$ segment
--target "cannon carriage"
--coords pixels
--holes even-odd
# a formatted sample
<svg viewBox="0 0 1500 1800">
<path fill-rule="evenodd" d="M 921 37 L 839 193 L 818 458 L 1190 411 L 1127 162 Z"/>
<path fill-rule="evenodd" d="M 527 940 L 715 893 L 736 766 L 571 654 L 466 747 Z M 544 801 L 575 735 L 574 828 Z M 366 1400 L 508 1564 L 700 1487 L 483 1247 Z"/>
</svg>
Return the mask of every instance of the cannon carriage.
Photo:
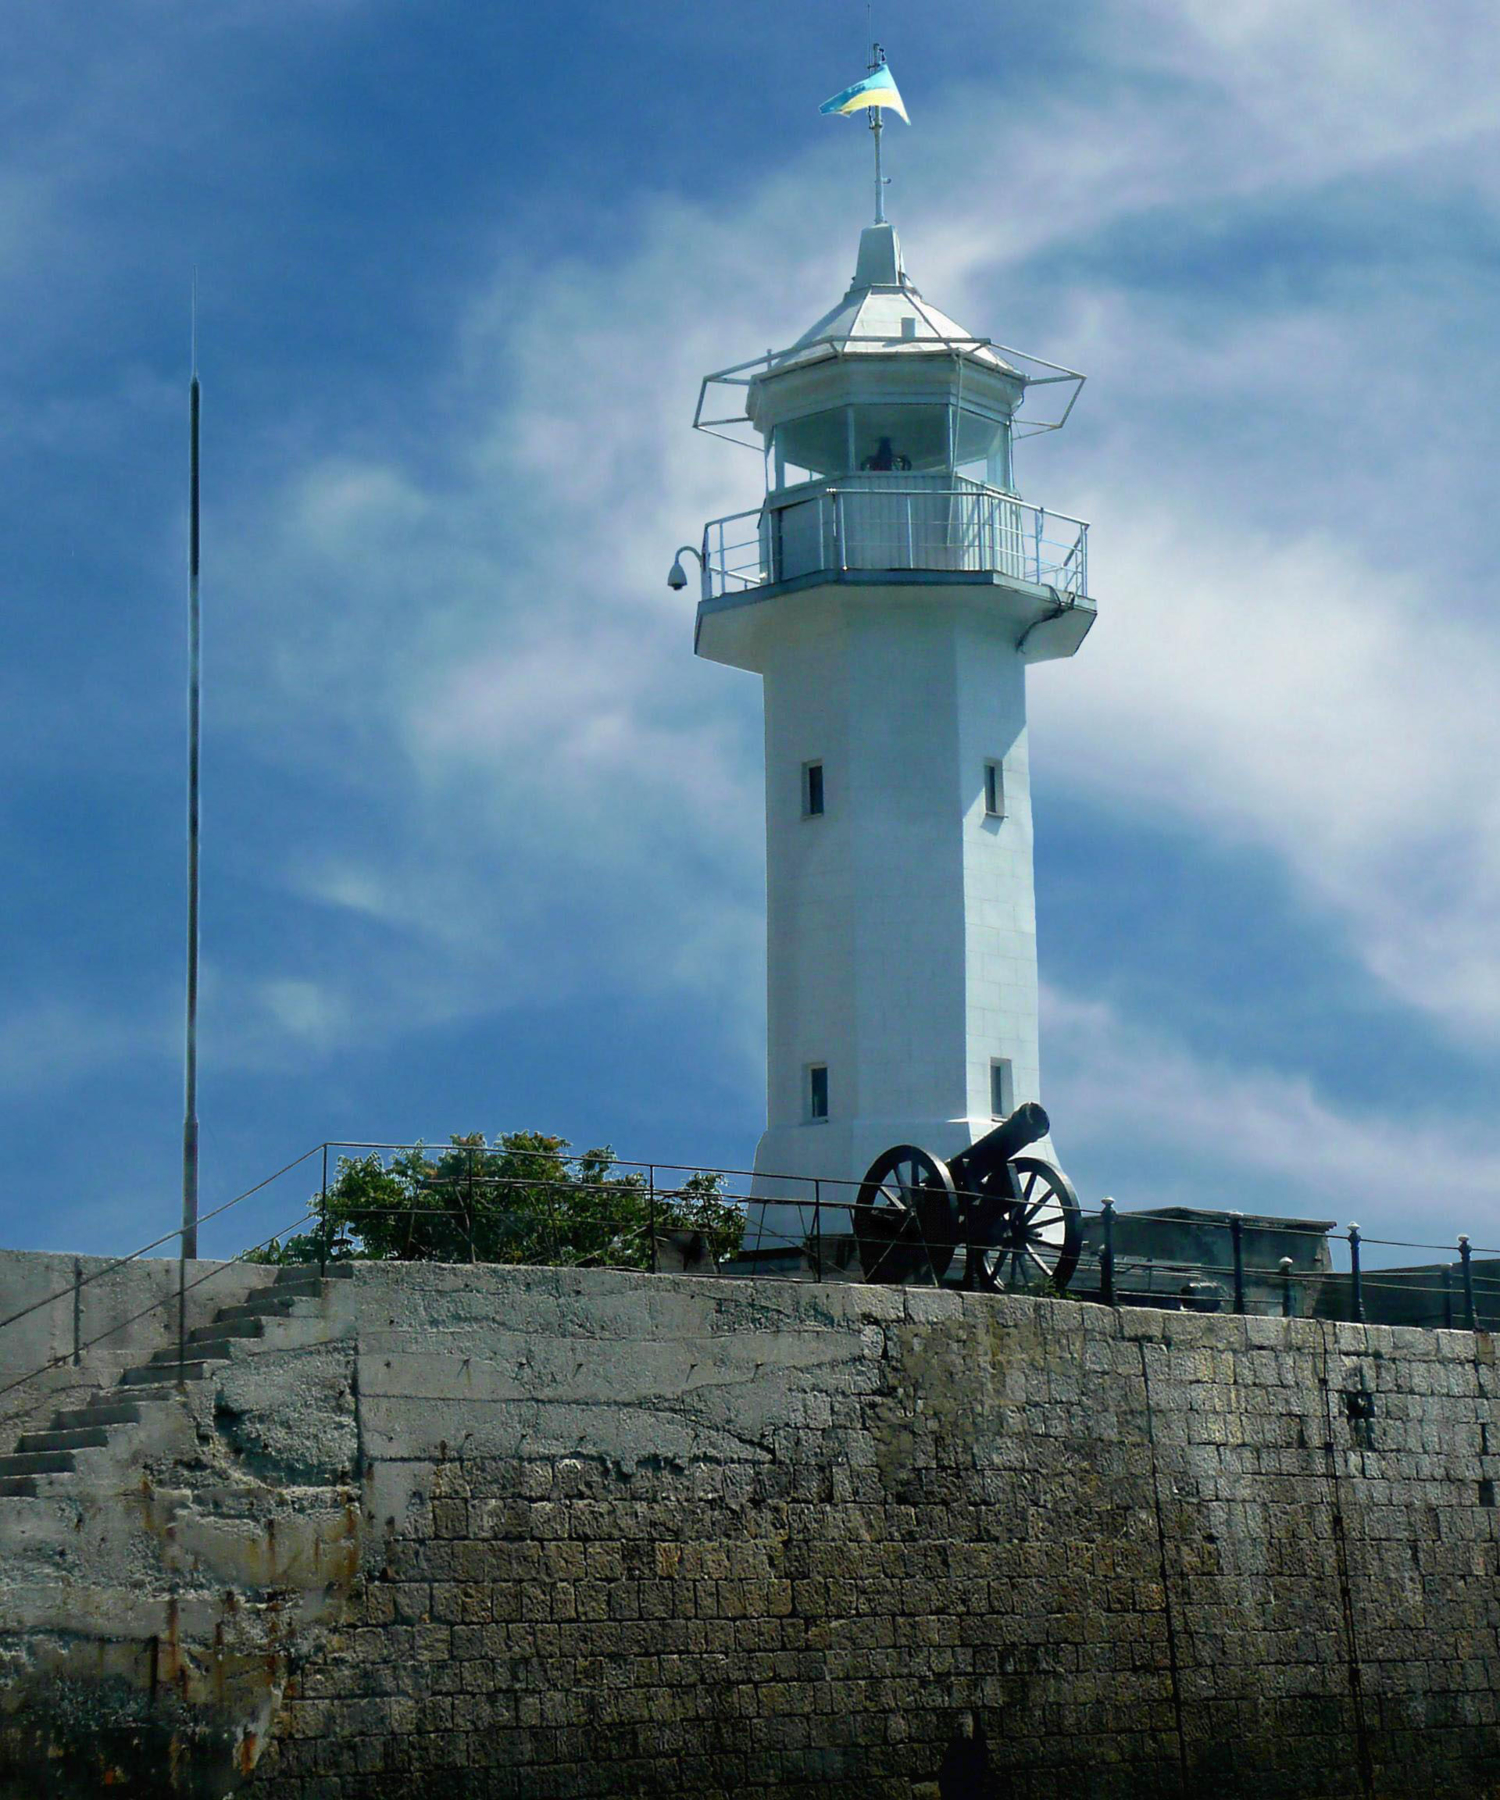
<svg viewBox="0 0 1500 1800">
<path fill-rule="evenodd" d="M 1022 1106 L 985 1136 L 947 1161 L 915 1145 L 894 1145 L 874 1161 L 861 1184 L 851 1214 L 862 1273 L 867 1282 L 896 1283 L 915 1281 L 974 1289 L 1056 1292 L 1064 1290 L 1077 1268 L 1082 1242 L 1081 1212 L 1075 1192 L 1062 1171 L 1042 1157 L 1025 1153 L 1049 1132 L 1048 1115 L 1038 1103 Z"/>
</svg>

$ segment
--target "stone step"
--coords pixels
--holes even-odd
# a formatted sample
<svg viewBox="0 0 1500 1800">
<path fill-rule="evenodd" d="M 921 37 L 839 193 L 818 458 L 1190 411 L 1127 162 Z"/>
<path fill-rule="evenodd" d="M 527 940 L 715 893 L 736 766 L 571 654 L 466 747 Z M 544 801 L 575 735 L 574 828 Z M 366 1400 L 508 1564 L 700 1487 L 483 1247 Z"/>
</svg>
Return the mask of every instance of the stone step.
<svg viewBox="0 0 1500 1800">
<path fill-rule="evenodd" d="M 280 1283 L 265 1292 L 264 1301 L 271 1304 L 290 1299 L 317 1299 L 321 1297 L 323 1289 L 322 1283 L 315 1277 L 300 1279 L 294 1282 Z"/>
<path fill-rule="evenodd" d="M 0 1477 L 0 1497 L 37 1497 L 38 1487 L 35 1477 L 19 1476 Z"/>
<path fill-rule="evenodd" d="M 88 1448 L 107 1447 L 110 1441 L 108 1431 L 101 1426 L 65 1428 L 26 1433 L 17 1442 L 16 1449 L 18 1453 L 69 1451 Z"/>
<path fill-rule="evenodd" d="M 150 1364 L 125 1371 L 120 1377 L 120 1387 L 132 1390 L 141 1387 L 159 1390 L 164 1396 L 170 1394 L 172 1385 L 178 1380 L 196 1382 L 205 1379 L 211 1364 L 203 1360 L 190 1360 L 180 1365 L 175 1361 L 175 1351 L 170 1365 Z"/>
<path fill-rule="evenodd" d="M 322 1265 L 321 1275 L 317 1264 L 285 1266 L 278 1274 L 275 1285 L 279 1286 L 309 1279 L 352 1279 L 355 1265 L 349 1260 L 334 1260 Z"/>
<path fill-rule="evenodd" d="M 229 1357 L 231 1340 L 223 1337 L 188 1340 L 184 1361 L 188 1363 L 225 1360 Z M 158 1368 L 165 1366 L 175 1369 L 179 1359 L 178 1347 L 175 1343 L 152 1352 L 149 1366 Z"/>
<path fill-rule="evenodd" d="M 56 1473 L 72 1473 L 76 1467 L 76 1461 L 71 1452 L 64 1450 L 40 1450 L 0 1456 L 0 1477 L 31 1476 Z"/>
<path fill-rule="evenodd" d="M 83 1407 L 55 1413 L 50 1428 L 56 1429 L 138 1423 L 142 1416 L 140 1402 L 148 1397 L 143 1395 L 132 1396 L 129 1400 L 119 1399 L 117 1389 L 102 1394 Z"/>
<path fill-rule="evenodd" d="M 254 1338 L 263 1335 L 265 1314 L 256 1312 L 228 1320 L 217 1315 L 211 1324 L 198 1327 L 189 1333 L 187 1341 L 190 1345 L 199 1342 L 232 1338 Z"/>
<path fill-rule="evenodd" d="M 122 1385 L 113 1390 L 116 1395 L 132 1403 L 141 1402 L 158 1405 L 175 1403 L 180 1397 L 174 1381 L 165 1378 L 162 1369 L 133 1370 L 137 1380 L 127 1388 L 123 1385 L 124 1377 L 120 1378 Z"/>
<path fill-rule="evenodd" d="M 246 1302 L 219 1308 L 214 1317 L 214 1325 L 226 1325 L 237 1322 L 262 1320 L 269 1317 L 287 1316 L 300 1294 L 269 1290 L 266 1294 Z"/>
</svg>

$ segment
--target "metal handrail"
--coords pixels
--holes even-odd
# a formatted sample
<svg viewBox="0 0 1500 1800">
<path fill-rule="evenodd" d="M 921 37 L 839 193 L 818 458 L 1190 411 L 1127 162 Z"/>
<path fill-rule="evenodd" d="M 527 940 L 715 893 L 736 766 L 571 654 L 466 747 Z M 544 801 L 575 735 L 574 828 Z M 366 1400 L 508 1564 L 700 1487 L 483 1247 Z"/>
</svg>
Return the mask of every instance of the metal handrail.
<svg viewBox="0 0 1500 1800">
<path fill-rule="evenodd" d="M 1072 602 L 1087 596 L 1087 522 L 1024 500 L 1002 490 L 946 476 L 944 485 L 888 481 L 869 476 L 825 484 L 811 483 L 771 493 L 762 506 L 708 522 L 703 533 L 703 593 L 708 600 L 802 577 L 860 570 L 998 574 L 1054 588 Z"/>
<path fill-rule="evenodd" d="M 1364 1297 L 1371 1289 L 1440 1297 L 1445 1322 L 1482 1330 L 1480 1300 L 1500 1299 L 1500 1275 L 1474 1267 L 1476 1256 L 1500 1262 L 1500 1249 L 1476 1246 L 1464 1235 L 1453 1245 L 1365 1236 L 1355 1224 L 1339 1235 L 1324 1223 L 1226 1214 L 1195 1221 L 1228 1237 L 1233 1254 L 1229 1263 L 1127 1251 L 1114 1241 L 1118 1221 L 1180 1223 L 1177 1208 L 1118 1214 L 1110 1200 L 1098 1211 L 1082 1209 L 1081 1224 L 1100 1223 L 1104 1237 L 1085 1241 L 1085 1255 L 1097 1262 L 1101 1297 L 1109 1305 L 1129 1278 L 1171 1273 L 1222 1278 L 1238 1312 L 1272 1306 L 1265 1293 L 1247 1305 L 1247 1275 L 1265 1286 L 1279 1279 L 1285 1311 L 1294 1287 L 1350 1282 L 1349 1315 L 1358 1322 L 1365 1314 Z M 656 1206 L 682 1193 L 683 1181 L 661 1179 L 698 1174 L 719 1178 L 718 1203 L 729 1207 L 770 1206 L 796 1217 L 793 1232 L 763 1226 L 751 1259 L 779 1243 L 806 1256 L 814 1280 L 822 1282 L 830 1219 L 835 1232 L 845 1232 L 860 1184 L 856 1179 L 610 1158 L 593 1182 L 566 1176 L 561 1183 L 541 1172 L 496 1173 L 492 1168 L 469 1169 L 466 1185 L 498 1198 L 510 1191 L 617 1194 L 630 1176 L 649 1198 L 651 1268 L 656 1269 Z M 78 1330 L 78 1293 L 182 1235 L 180 1227 L 90 1273 L 0 1318 L 0 1331 L 53 1304 L 75 1305 L 73 1359 L 151 1314 L 177 1309 L 178 1367 L 187 1361 L 185 1300 L 188 1294 L 307 1223 L 314 1224 L 322 1259 L 330 1252 L 330 1152 L 339 1162 L 333 1186 L 344 1169 L 340 1152 L 373 1152 L 385 1159 L 412 1152 L 492 1158 L 537 1156 L 566 1170 L 595 1161 L 597 1153 L 475 1143 L 424 1144 L 328 1140 L 204 1215 L 204 1223 L 233 1210 L 286 1174 L 321 1157 L 320 1185 L 292 1225 L 188 1279 L 185 1259 L 179 1258 L 179 1288 L 84 1340 Z M 1322 1240 L 1347 1246 L 1349 1270 L 1326 1266 L 1294 1271 L 1283 1257 L 1278 1276 L 1267 1263 L 1247 1260 L 1247 1250 L 1259 1238 Z M 1362 1250 L 1421 1249 L 1441 1253 L 1444 1260 L 1424 1266 L 1371 1267 L 1362 1261 Z M 429 1216 L 427 1210 L 408 1206 L 344 1206 L 345 1217 Z M 56 1353 L 0 1387 L 1 1398 L 67 1359 Z"/>
</svg>

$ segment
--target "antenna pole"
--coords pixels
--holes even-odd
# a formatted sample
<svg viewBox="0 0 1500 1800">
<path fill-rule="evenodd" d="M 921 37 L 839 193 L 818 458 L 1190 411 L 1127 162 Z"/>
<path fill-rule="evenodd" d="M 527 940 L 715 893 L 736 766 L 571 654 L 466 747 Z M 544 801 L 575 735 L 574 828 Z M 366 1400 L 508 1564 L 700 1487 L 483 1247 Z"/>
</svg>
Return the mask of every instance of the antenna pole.
<svg viewBox="0 0 1500 1800">
<path fill-rule="evenodd" d="M 193 283 L 193 345 L 190 403 L 189 629 L 188 864 L 187 959 L 181 1259 L 197 1257 L 199 1162 L 197 1103 L 197 1026 L 199 935 L 201 625 L 199 587 L 200 532 L 199 523 L 201 393 L 196 360 L 197 273 Z"/>
<path fill-rule="evenodd" d="M 881 108 L 872 106 L 867 109 L 869 126 L 873 136 L 875 159 L 875 224 L 880 225 L 885 223 L 883 159 L 882 154 L 883 121 Z M 872 71 L 879 68 L 884 62 L 884 52 L 878 42 L 872 44 L 872 59 L 869 66 Z"/>
</svg>

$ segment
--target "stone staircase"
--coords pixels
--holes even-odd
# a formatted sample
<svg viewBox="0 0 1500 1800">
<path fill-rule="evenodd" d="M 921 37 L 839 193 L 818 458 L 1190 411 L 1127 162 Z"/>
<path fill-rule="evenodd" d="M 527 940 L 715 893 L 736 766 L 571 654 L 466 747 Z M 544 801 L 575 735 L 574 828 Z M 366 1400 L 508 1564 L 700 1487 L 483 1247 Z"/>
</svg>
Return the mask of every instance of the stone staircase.
<svg viewBox="0 0 1500 1800">
<path fill-rule="evenodd" d="M 122 1372 L 115 1387 L 93 1395 L 87 1403 L 55 1412 L 47 1429 L 22 1434 L 12 1453 L 0 1456 L 0 1496 L 27 1496 L 64 1492 L 69 1484 L 57 1480 L 78 1473 L 80 1456 L 111 1449 L 121 1434 L 141 1425 L 152 1409 L 179 1403 L 186 1383 L 200 1383 L 214 1366 L 230 1359 L 233 1345 L 268 1337 L 268 1327 L 294 1318 L 300 1303 L 321 1300 L 325 1278 L 346 1278 L 353 1272 L 347 1264 L 329 1264 L 323 1277 L 308 1267 L 282 1269 L 272 1284 L 244 1303 L 220 1307 L 208 1324 L 193 1329 L 185 1339 L 186 1357 L 180 1362 L 176 1343 L 157 1350 L 147 1362 Z"/>
</svg>

